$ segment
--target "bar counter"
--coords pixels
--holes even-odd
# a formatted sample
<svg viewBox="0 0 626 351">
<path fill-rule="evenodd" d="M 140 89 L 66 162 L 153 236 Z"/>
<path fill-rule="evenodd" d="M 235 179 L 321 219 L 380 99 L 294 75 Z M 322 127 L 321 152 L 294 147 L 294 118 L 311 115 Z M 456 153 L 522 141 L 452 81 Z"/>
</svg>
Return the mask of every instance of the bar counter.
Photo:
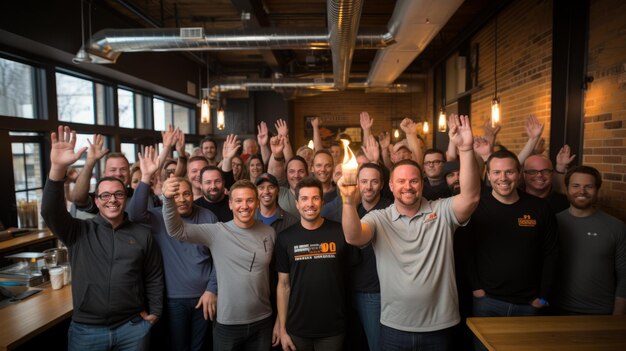
<svg viewBox="0 0 626 351">
<path fill-rule="evenodd" d="M 68 285 L 59 290 L 52 290 L 49 283 L 42 286 L 44 290 L 22 301 L 10 305 L 0 309 L 0 351 L 9 350 L 13 349 L 59 323 L 71 316 L 73 310 L 71 289 L 71 285 Z"/>
</svg>

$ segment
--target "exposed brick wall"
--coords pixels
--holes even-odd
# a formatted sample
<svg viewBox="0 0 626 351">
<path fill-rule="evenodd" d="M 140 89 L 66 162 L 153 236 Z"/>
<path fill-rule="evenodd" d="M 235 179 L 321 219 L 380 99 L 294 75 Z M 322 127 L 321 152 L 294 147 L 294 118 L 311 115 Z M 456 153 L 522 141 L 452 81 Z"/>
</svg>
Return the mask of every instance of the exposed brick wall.
<svg viewBox="0 0 626 351">
<path fill-rule="evenodd" d="M 498 94 L 501 104 L 502 128 L 497 141 L 515 152 L 519 152 L 527 140 L 524 124 L 527 117 L 533 113 L 545 126 L 543 135 L 546 140 L 546 148 L 549 147 L 552 47 L 552 0 L 520 0 L 512 3 L 498 14 L 497 21 L 498 38 L 497 59 Z M 492 20 L 472 38 L 471 45 L 479 44 L 479 61 L 478 84 L 483 88 L 472 95 L 471 113 L 473 126 L 477 134 L 481 134 L 480 128 L 491 116 L 491 101 L 494 95 L 494 60 L 495 44 L 494 31 L 496 22 Z"/>
<path fill-rule="evenodd" d="M 310 97 L 298 98 L 294 105 L 294 112 L 295 120 L 293 124 L 295 128 L 295 139 L 294 148 L 304 145 L 309 141 L 304 137 L 305 116 L 317 116 L 321 118 L 324 125 L 344 125 L 349 124 L 359 127 L 359 113 L 366 110 L 374 120 L 373 131 L 375 135 L 383 131 L 391 132 L 392 124 L 392 119 L 410 117 L 418 122 L 426 119 L 426 93 L 390 93 L 386 94 L 378 93 L 365 93 L 361 91 L 343 91 L 345 92 L 326 93 Z M 331 117 L 347 118 L 351 122 L 327 122 Z M 427 139 L 431 141 L 433 135 L 429 135 Z"/>
<path fill-rule="evenodd" d="M 593 77 L 594 81 L 588 85 L 584 101 L 584 135 L 583 164 L 598 168 L 602 172 L 604 181 L 600 194 L 600 204 L 603 209 L 621 219 L 626 221 L 626 48 L 625 44 L 626 32 L 626 2 L 619 0 L 591 0 L 590 5 L 590 25 L 588 55 L 588 75 Z"/>
</svg>

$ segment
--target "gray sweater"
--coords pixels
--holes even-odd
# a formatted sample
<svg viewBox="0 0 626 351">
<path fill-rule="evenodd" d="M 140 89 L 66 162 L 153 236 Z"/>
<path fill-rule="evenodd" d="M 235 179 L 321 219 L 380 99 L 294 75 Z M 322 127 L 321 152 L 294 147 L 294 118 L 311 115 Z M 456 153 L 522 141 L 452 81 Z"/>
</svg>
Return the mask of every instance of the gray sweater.
<svg viewBox="0 0 626 351">
<path fill-rule="evenodd" d="M 269 265 L 272 259 L 275 239 L 275 230 L 269 226 L 257 222 L 250 228 L 240 228 L 232 221 L 224 223 L 219 222 L 214 224 L 196 224 L 184 223 L 176 210 L 174 200 L 165 198 L 163 208 L 163 214 L 167 232 L 174 238 L 192 243 L 207 245 L 211 250 L 217 271 L 217 278 L 220 295 L 220 300 L 217 306 L 217 320 L 220 324 L 231 325 L 249 324 L 270 317 L 272 313 L 270 301 L 269 274 Z"/>
</svg>

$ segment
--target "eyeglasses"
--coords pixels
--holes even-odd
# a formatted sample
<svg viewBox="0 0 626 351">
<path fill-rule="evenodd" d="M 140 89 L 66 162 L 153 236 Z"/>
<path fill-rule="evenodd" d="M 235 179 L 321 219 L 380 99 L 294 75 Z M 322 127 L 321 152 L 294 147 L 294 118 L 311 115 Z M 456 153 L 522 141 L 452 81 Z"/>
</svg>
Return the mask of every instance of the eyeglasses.
<svg viewBox="0 0 626 351">
<path fill-rule="evenodd" d="M 113 196 L 114 196 L 116 200 L 120 200 L 125 198 L 126 197 L 126 193 L 121 191 L 120 191 L 113 193 L 105 192 L 98 195 L 96 196 L 102 201 L 109 201 L 112 195 Z"/>
<path fill-rule="evenodd" d="M 437 165 L 437 166 L 443 163 L 445 161 L 439 160 L 436 160 L 432 161 L 425 161 L 424 164 L 426 166 L 432 166 Z"/>
<path fill-rule="evenodd" d="M 530 176 L 535 176 L 539 173 L 544 176 L 550 175 L 553 173 L 553 169 L 548 169 L 536 170 L 531 169 L 527 170 L 524 170 L 524 173 Z"/>
</svg>

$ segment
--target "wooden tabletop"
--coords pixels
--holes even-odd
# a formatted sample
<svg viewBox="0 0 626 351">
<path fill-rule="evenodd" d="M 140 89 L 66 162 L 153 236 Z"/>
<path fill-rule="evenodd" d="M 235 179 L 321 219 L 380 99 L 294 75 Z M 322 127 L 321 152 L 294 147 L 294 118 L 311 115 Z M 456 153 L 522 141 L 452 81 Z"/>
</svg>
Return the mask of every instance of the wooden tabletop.
<svg viewBox="0 0 626 351">
<path fill-rule="evenodd" d="M 5 307 L 0 310 L 0 350 L 11 350 L 51 327 L 70 317 L 73 311 L 71 289 L 71 285 L 68 285 L 59 290 L 53 290 L 49 286 L 39 293 L 24 300 Z"/>
<path fill-rule="evenodd" d="M 0 252 L 11 250 L 30 245 L 42 242 L 49 240 L 53 240 L 55 237 L 49 229 L 41 229 L 33 233 L 20 236 L 4 241 L 0 242 Z"/>
<path fill-rule="evenodd" d="M 549 350 L 553 351 L 604 350 L 626 350 L 626 316 L 543 316 L 539 317 L 475 317 L 467 319 L 467 325 L 489 350 Z"/>
</svg>

